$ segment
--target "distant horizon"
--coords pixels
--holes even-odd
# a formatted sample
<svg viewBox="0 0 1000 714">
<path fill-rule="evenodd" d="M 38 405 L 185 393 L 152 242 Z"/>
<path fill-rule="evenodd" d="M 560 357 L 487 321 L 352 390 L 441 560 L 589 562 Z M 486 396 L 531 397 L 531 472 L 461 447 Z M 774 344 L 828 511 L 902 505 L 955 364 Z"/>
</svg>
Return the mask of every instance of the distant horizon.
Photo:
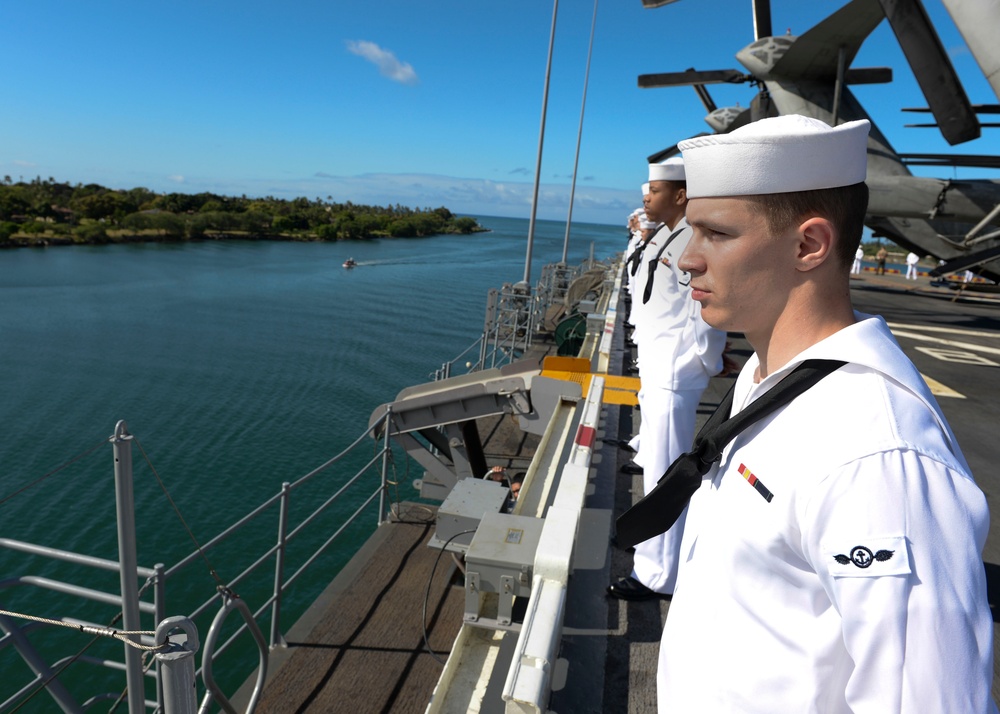
<svg viewBox="0 0 1000 714">
<path fill-rule="evenodd" d="M 108 185 L 94 180 L 90 181 L 62 179 L 53 176 L 43 177 L 39 175 L 28 179 L 22 175 L 15 180 L 11 177 L 11 185 L 22 184 L 30 184 L 35 180 L 67 185 L 72 187 L 94 185 L 100 186 L 110 191 L 127 191 L 141 189 L 162 195 L 177 194 L 188 195 L 209 194 L 227 198 L 265 199 L 270 198 L 285 201 L 292 201 L 303 198 L 309 201 L 322 201 L 336 203 L 351 203 L 356 205 L 381 207 L 399 205 L 417 210 L 442 207 L 446 208 L 456 215 L 475 217 L 506 218 L 530 220 L 530 204 L 524 208 L 525 213 L 487 213 L 457 208 L 453 205 L 430 202 L 419 202 L 415 200 L 385 199 L 339 197 L 328 193 L 324 196 L 310 196 L 303 192 L 295 194 L 277 195 L 277 192 L 264 193 L 260 192 L 227 192 L 207 188 L 196 190 L 192 187 L 171 187 L 164 189 L 153 188 L 147 185 L 137 184 L 126 187 Z M 572 222 L 606 226 L 624 226 L 626 218 L 631 209 L 625 213 L 621 221 L 601 220 L 585 220 L 575 214 L 582 209 L 576 208 Z M 566 223 L 566 206 L 562 207 L 564 215 L 560 216 L 553 211 L 560 206 L 550 206 L 550 211 L 545 215 L 536 215 L 536 220 L 543 220 Z M 564 203 L 568 204 L 568 192 Z M 521 186 L 531 186 L 527 184 L 517 184 Z M 541 196 L 539 211 L 541 214 Z"/>
</svg>

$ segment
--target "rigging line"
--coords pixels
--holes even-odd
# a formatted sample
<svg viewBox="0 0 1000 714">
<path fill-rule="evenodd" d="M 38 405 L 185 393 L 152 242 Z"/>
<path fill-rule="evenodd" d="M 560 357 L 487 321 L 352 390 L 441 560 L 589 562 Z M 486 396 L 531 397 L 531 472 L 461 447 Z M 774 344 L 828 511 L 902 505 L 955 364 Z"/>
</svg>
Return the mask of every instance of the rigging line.
<svg viewBox="0 0 1000 714">
<path fill-rule="evenodd" d="M 42 691 L 46 689 L 51 682 L 59 677 L 68 667 L 74 663 L 91 647 L 100 639 L 101 635 L 96 635 L 74 655 L 67 660 L 48 678 L 43 682 L 33 691 L 22 700 L 10 713 L 13 714 L 22 708 L 38 694 Z M 137 593 L 140 597 L 153 582 L 152 578 L 149 577 Z M 111 620 L 108 627 L 113 627 L 113 625 L 123 618 L 123 611 L 119 611 Z"/>
<path fill-rule="evenodd" d="M 217 585 L 217 589 L 221 592 L 231 592 L 219 575 L 189 526 L 150 459 L 136 436 L 132 435 L 136 444 L 170 504 L 194 545 L 197 551 L 204 561 Z"/>
<path fill-rule="evenodd" d="M 584 119 L 584 113 L 586 102 L 594 37 L 595 31 L 598 7 L 598 0 L 594 0 L 594 7 L 588 51 L 578 133 L 573 174 L 564 242 L 562 256 L 562 263 L 566 264 L 567 260 L 575 192 Z"/>
<path fill-rule="evenodd" d="M 113 714 L 118 710 L 120 706 L 126 699 L 128 695 L 128 687 L 127 684 L 113 703 L 111 707 L 108 711 L 108 714 Z M 155 660 L 149 657 L 150 652 L 142 652 L 142 672 L 144 677 L 146 676 L 149 670 L 155 662 Z"/>
<path fill-rule="evenodd" d="M 77 630 L 86 634 L 91 634 L 101 637 L 110 637 L 121 641 L 137 649 L 149 651 L 155 651 L 163 648 L 167 644 L 150 646 L 127 639 L 131 635 L 146 635 L 155 636 L 155 631 L 146 631 L 136 630 L 130 631 L 113 629 L 113 627 L 102 627 L 70 623 L 58 620 L 0 609 L 0 615 L 51 625 L 64 627 Z"/>
<path fill-rule="evenodd" d="M 539 192 L 548 98 L 558 10 L 558 0 L 554 0 L 544 87 L 540 127 L 533 193 L 529 223 L 523 282 L 530 285 L 532 253 Z"/>
<path fill-rule="evenodd" d="M 107 439 L 102 439 L 100 442 L 74 457 L 54 469 L 22 487 L 12 492 L 0 500 L 0 505 L 35 486 L 51 476 L 66 468 L 89 455 L 107 443 Z"/>
</svg>

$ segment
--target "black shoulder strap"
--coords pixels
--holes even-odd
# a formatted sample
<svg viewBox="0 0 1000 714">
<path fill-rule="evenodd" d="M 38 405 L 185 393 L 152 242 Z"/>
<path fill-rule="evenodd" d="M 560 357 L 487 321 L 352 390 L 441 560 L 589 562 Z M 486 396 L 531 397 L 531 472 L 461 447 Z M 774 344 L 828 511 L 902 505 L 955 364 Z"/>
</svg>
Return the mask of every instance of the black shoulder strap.
<svg viewBox="0 0 1000 714">
<path fill-rule="evenodd" d="M 720 457 L 726 445 L 747 427 L 785 405 L 846 363 L 834 360 L 806 360 L 771 389 L 738 414 L 727 418 L 731 408 L 735 383 L 696 438 L 692 449 L 674 461 L 650 492 L 616 520 L 616 539 L 619 547 L 627 548 L 666 532 L 680 516 L 694 492 L 701 486 L 703 476 Z"/>
<path fill-rule="evenodd" d="M 643 305 L 649 301 L 651 295 L 654 276 L 655 271 L 662 255 L 671 242 L 683 231 L 686 226 L 682 226 L 671 234 L 660 248 L 655 258 L 648 262 L 648 273 L 643 295 Z"/>
<path fill-rule="evenodd" d="M 633 277 L 636 274 L 638 266 L 641 261 L 641 255 L 648 241 L 641 240 L 635 249 L 629 256 L 626 261 L 626 265 L 629 272 Z"/>
</svg>

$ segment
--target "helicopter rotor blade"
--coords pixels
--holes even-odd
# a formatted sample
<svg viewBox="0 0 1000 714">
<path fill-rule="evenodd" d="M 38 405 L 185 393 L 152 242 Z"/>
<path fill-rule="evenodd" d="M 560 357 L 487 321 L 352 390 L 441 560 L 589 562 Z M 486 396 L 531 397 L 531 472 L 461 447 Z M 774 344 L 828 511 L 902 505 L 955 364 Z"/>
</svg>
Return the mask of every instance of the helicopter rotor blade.
<svg viewBox="0 0 1000 714">
<path fill-rule="evenodd" d="M 751 76 L 740 72 L 734 69 L 726 70 L 702 71 L 689 70 L 682 72 L 647 74 L 638 76 L 638 87 L 643 88 L 652 88 L 676 86 L 700 85 L 722 83 L 742 83 L 752 80 Z"/>
<path fill-rule="evenodd" d="M 879 0 L 892 29 L 910 65 L 941 131 L 942 135 L 951 146 L 980 137 L 980 125 L 958 76 L 920 0 Z"/>
<path fill-rule="evenodd" d="M 768 37 L 772 36 L 772 28 L 770 4 L 770 0 L 753 0 L 752 4 L 754 27 L 754 39 L 758 40 L 764 37 Z"/>
</svg>

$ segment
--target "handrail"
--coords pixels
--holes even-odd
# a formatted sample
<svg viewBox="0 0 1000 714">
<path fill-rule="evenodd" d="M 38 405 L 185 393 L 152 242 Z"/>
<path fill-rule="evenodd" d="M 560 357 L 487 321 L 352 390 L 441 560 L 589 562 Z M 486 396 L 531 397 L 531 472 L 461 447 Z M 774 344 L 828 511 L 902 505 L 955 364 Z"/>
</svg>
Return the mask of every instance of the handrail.
<svg viewBox="0 0 1000 714">
<path fill-rule="evenodd" d="M 240 598 L 225 594 L 222 606 L 214 619 L 206 637 L 202 661 L 202 678 L 208 690 L 199 709 L 199 714 L 208 713 L 212 699 L 230 714 L 237 714 L 236 710 L 215 682 L 212 666 L 214 649 L 223 623 L 233 609 L 238 609 L 244 620 L 244 627 L 249 628 L 260 654 L 257 680 L 247 709 L 249 713 L 255 710 L 257 702 L 262 694 L 268 666 L 268 647 L 263 635 L 248 607 Z"/>
<path fill-rule="evenodd" d="M 29 554 L 38 555 L 55 560 L 74 563 L 112 572 L 119 572 L 120 566 L 118 562 L 35 544 L 8 538 L 0 538 L 0 547 Z M 153 577 L 157 574 L 155 569 L 139 567 L 137 572 L 140 576 L 148 578 Z"/>
<path fill-rule="evenodd" d="M 552 677 L 562 632 L 567 590 L 573 555 L 586 494 L 595 445 L 598 439 L 605 378 L 593 375 L 568 461 L 563 468 L 558 490 L 551 505 L 547 510 L 533 565 L 533 581 L 525 616 L 502 692 L 502 699 L 517 711 L 539 713 L 545 712 L 552 685 Z"/>
<path fill-rule="evenodd" d="M 272 608 L 272 645 L 284 643 L 280 620 L 280 600 L 284 592 L 299 580 L 350 526 L 357 523 L 365 511 L 387 491 L 388 470 L 391 465 L 391 446 L 389 440 L 381 439 L 369 458 L 317 506 L 295 520 L 294 526 L 252 559 L 250 563 L 222 588 L 223 594 L 215 591 L 188 616 L 192 619 L 202 616 L 222 598 L 224 612 L 236 608 L 240 610 L 244 620 L 233 635 L 220 645 L 214 632 L 210 645 L 206 642 L 200 674 L 216 687 L 211 664 L 248 630 L 265 652 L 269 646 L 256 620 Z M 168 567 L 160 564 L 153 568 L 137 568 L 138 575 L 154 584 L 152 604 L 139 598 L 138 607 L 143 616 L 153 615 L 161 622 L 166 594 L 165 585 L 207 552 L 233 537 L 279 504 L 286 509 L 289 497 L 346 456 L 355 453 L 357 448 L 384 427 L 392 415 L 387 411 L 384 416 L 335 456 L 291 483 L 286 483 L 278 494 L 269 497 L 201 545 L 200 549 L 186 555 Z M 361 502 L 347 517 L 338 517 L 338 527 L 315 548 L 311 544 L 303 562 L 287 577 L 277 568 L 264 604 L 254 613 L 244 601 L 229 596 L 231 589 L 245 582 L 273 559 L 283 558 L 286 546 L 316 529 L 318 517 L 350 495 L 353 503 L 364 476 L 373 472 L 383 472 L 371 492 L 362 492 Z M 121 596 L 35 575 L 25 575 L 0 581 L 0 590 L 28 585 L 99 602 L 119 608 L 124 605 Z M 11 539 L 2 538 L 0 548 L 105 571 L 120 571 L 120 565 L 114 561 Z M 45 683 L 50 687 L 57 686 L 46 677 L 35 676 L 0 707 L 11 705 Z M 81 660 L 124 672 L 125 664 L 119 661 L 81 657 Z M 4 635 L 0 640 L 0 651 L 7 650 L 14 640 L 11 635 Z M 40 629 L 32 623 L 12 630 L 24 634 Z M 205 696 L 221 703 L 224 697 L 219 690 Z M 264 681 L 261 677 L 253 698 L 257 699 Z M 66 705 L 74 709 L 79 705 L 67 698 Z"/>
<path fill-rule="evenodd" d="M 202 544 L 202 550 L 210 548 L 225 540 L 238 530 L 279 501 L 282 497 L 281 491 L 267 499 L 257 507 L 209 540 Z M 380 421 L 372 425 L 348 447 L 327 461 L 290 484 L 290 490 L 296 490 L 317 475 L 325 470 L 348 454 L 350 450 L 359 444 L 384 422 Z M 196 550 L 165 571 L 166 577 L 170 577 L 193 561 L 200 559 L 201 554 Z M 384 419 L 388 419 L 388 415 Z"/>
<path fill-rule="evenodd" d="M 222 598 L 222 606 L 212 625 L 219 623 L 204 647 L 201 674 L 208 688 L 204 707 L 214 698 L 225 710 L 230 711 L 215 681 L 212 664 L 249 629 L 263 658 L 252 704 L 258 699 L 265 671 L 268 642 L 256 621 L 271 609 L 270 647 L 283 644 L 281 609 L 283 594 L 302 577 L 348 528 L 355 524 L 378 498 L 379 524 L 385 514 L 392 454 L 387 425 L 393 416 L 389 410 L 338 454 L 292 482 L 284 482 L 279 493 L 267 497 L 261 503 L 172 564 L 159 563 L 153 568 L 138 567 L 133 572 L 151 585 L 152 601 L 142 601 L 144 586 L 135 599 L 143 619 L 152 613 L 158 623 L 164 620 L 168 586 L 183 570 L 252 525 L 258 530 L 276 527 L 257 525 L 265 514 L 280 513 L 275 539 L 265 546 L 257 546 L 241 560 L 246 567 L 205 601 L 196 605 L 189 618 L 204 617 Z M 513 359 L 530 347 L 534 331 L 547 302 L 556 292 L 555 282 L 564 281 L 568 272 L 549 272 L 548 279 L 553 285 L 491 291 L 493 313 L 481 336 L 447 366 L 446 371 L 478 346 L 481 352 L 475 368 L 493 367 Z M 325 495 L 318 506 L 288 523 L 290 498 L 310 482 L 327 491 L 329 481 L 316 479 L 373 437 L 376 444 L 369 459 L 343 482 L 335 482 L 332 495 Z M 114 561 L 0 537 L 0 550 L 12 551 L 103 571 L 121 571 L 121 565 Z M 0 580 L 0 590 L 27 585 L 92 600 L 118 608 L 124 605 L 122 597 L 39 576 L 28 575 Z M 353 511 L 348 514 L 337 513 L 337 524 L 317 548 L 310 542 L 301 563 L 289 564 L 290 576 L 285 576 L 284 563 L 287 545 L 318 528 L 320 515 L 347 498 Z M 232 609 L 239 609 L 244 621 L 227 641 L 219 643 L 221 623 Z M 14 635 L 0 636 L 0 651 L 8 650 L 17 637 L 19 652 L 23 647 L 24 635 L 37 629 L 34 625 L 13 626 Z M 259 592 L 252 599 L 259 606 L 255 613 L 246 601 L 233 596 L 230 588 L 248 583 Z M 122 662 L 83 656 L 77 660 L 122 671 L 126 668 Z M 257 578 L 251 580 L 273 557 L 276 566 L 263 587 Z M 381 479 L 370 493 L 365 486 L 364 476 L 378 470 L 381 459 Z M 16 694 L 27 696 L 48 678 L 37 677 Z M 79 706 L 70 698 L 66 703 L 73 711 Z M 0 702 L 0 710 L 14 701 Z M 570 470 L 586 472 L 578 465 Z M 260 595 L 265 587 L 271 595 Z M 105 696 L 97 693 L 94 702 Z"/>
</svg>

